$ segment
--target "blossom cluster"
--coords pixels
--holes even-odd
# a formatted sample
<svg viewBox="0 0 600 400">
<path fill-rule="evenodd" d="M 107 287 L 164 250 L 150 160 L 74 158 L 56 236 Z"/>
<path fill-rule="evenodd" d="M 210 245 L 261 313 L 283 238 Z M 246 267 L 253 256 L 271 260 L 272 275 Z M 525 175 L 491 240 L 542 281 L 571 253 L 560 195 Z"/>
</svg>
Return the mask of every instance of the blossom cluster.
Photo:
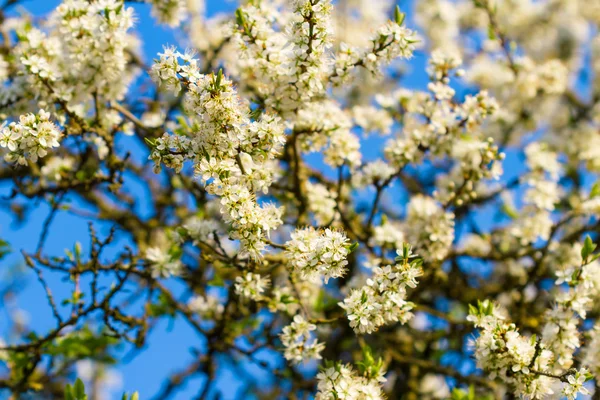
<svg viewBox="0 0 600 400">
<path fill-rule="evenodd" d="M 117 0 L 98 1 L 67 0 L 58 6 L 52 18 L 52 30 L 48 33 L 26 25 L 19 34 L 22 39 L 19 43 L 17 50 L 20 55 L 21 67 L 30 78 L 28 82 L 32 83 L 43 93 L 49 91 L 50 98 L 55 97 L 65 102 L 75 103 L 88 100 L 92 93 L 100 94 L 111 100 L 123 98 L 131 77 L 126 68 L 130 57 L 128 53 L 131 39 L 126 32 L 134 25 L 133 8 L 124 6 L 122 2 Z"/>
<path fill-rule="evenodd" d="M 557 279 L 555 283 L 558 287 L 555 296 L 556 305 L 546 313 L 546 323 L 542 330 L 542 338 L 545 345 L 552 350 L 555 360 L 553 367 L 557 371 L 565 371 L 572 367 L 575 351 L 581 347 L 580 336 L 578 329 L 581 320 L 586 318 L 587 313 L 592 309 L 594 300 L 600 292 L 600 283 L 597 277 L 600 270 L 600 265 L 597 261 L 589 262 L 579 256 L 583 249 L 581 245 L 577 244 L 571 249 L 565 249 L 565 261 L 558 263 L 556 270 Z M 567 284 L 567 290 L 560 288 L 562 284 Z"/>
<path fill-rule="evenodd" d="M 324 350 L 325 346 L 316 339 L 311 340 L 311 332 L 316 330 L 316 326 L 303 318 L 300 314 L 295 315 L 291 324 L 283 328 L 280 338 L 282 343 L 285 348 L 284 357 L 288 360 L 297 363 L 303 362 L 312 359 L 321 359 L 320 352 Z"/>
<path fill-rule="evenodd" d="M 240 297 L 257 301 L 262 299 L 266 290 L 270 285 L 270 280 L 268 277 L 264 277 L 257 273 L 247 272 L 246 274 L 237 277 L 235 281 L 235 291 Z"/>
<path fill-rule="evenodd" d="M 494 304 L 487 300 L 479 303 L 477 307 L 470 306 L 470 313 L 468 320 L 481 330 L 480 335 L 475 342 L 475 354 L 478 366 L 513 387 L 516 394 L 526 398 L 540 399 L 554 394 L 553 388 L 556 378 L 549 372 L 553 358 L 553 353 L 534 337 L 528 337 L 521 335 L 515 325 L 508 322 L 506 318 Z M 563 393 L 570 399 L 575 399 L 577 393 L 588 394 L 587 389 L 581 385 L 586 379 L 587 370 L 583 369 L 565 378 L 566 384 L 563 389 Z M 584 376 L 583 382 L 579 379 Z"/>
<path fill-rule="evenodd" d="M 339 84 L 347 81 L 347 78 L 357 66 L 362 66 L 373 74 L 378 75 L 382 66 L 388 64 L 393 60 L 397 58 L 403 58 L 407 59 L 411 57 L 415 49 L 415 44 L 419 41 L 415 32 L 403 26 L 405 15 L 396 8 L 395 21 L 388 21 L 376 30 L 375 34 L 371 37 L 371 46 L 364 50 L 355 48 L 342 43 L 340 47 L 340 51 L 334 65 L 334 73 L 332 77 L 333 81 Z"/>
<path fill-rule="evenodd" d="M 269 232 L 280 224 L 282 210 L 271 204 L 260 205 L 257 201 L 257 192 L 267 192 L 273 178 L 272 160 L 276 157 L 284 141 L 283 130 L 278 118 L 265 114 L 258 120 L 250 120 L 248 105 L 244 104 L 235 91 L 232 82 L 220 73 L 207 75 L 200 74 L 196 60 L 188 53 L 182 54 L 168 47 L 153 66 L 152 72 L 155 79 L 167 88 L 178 92 L 185 86 L 184 106 L 190 118 L 190 134 L 165 134 L 154 143 L 151 157 L 159 168 L 162 163 L 180 172 L 185 160 L 193 160 L 195 173 L 205 182 L 207 191 L 221 198 L 221 212 L 232 229 L 230 233 L 231 238 L 240 240 L 245 253 L 255 258 L 259 258 L 266 246 L 265 240 Z"/>
<path fill-rule="evenodd" d="M 302 279 L 314 281 L 320 281 L 322 277 L 326 284 L 330 278 L 337 278 L 341 277 L 346 273 L 347 257 L 351 250 L 351 245 L 345 235 L 341 232 L 329 229 L 320 232 L 311 227 L 293 232 L 290 240 L 286 244 L 286 253 L 293 271 Z"/>
<path fill-rule="evenodd" d="M 48 154 L 48 150 L 59 146 L 59 140 L 63 134 L 58 128 L 50 119 L 50 113 L 40 109 L 39 114 L 27 114 L 20 117 L 18 122 L 4 123 L 0 131 L 0 147 L 4 148 L 8 150 L 4 157 L 7 162 L 14 162 L 24 165 L 29 161 L 34 162 Z"/>
<path fill-rule="evenodd" d="M 251 2 L 237 11 L 236 39 L 246 61 L 244 68 L 259 85 L 255 89 L 261 93 L 269 105 L 285 113 L 289 110 L 296 110 L 313 99 L 322 96 L 329 81 L 340 83 L 346 80 L 356 67 L 361 66 L 376 74 L 384 63 L 388 63 L 397 58 L 411 58 L 417 40 L 414 32 L 402 26 L 404 18 L 399 11 L 395 21 L 388 21 L 379 28 L 372 39 L 372 45 L 363 50 L 355 48 L 341 42 L 340 52 L 334 54 L 332 47 L 332 26 L 331 15 L 332 5 L 330 0 L 303 0 L 295 2 L 292 13 L 280 9 L 269 2 Z"/>
<path fill-rule="evenodd" d="M 294 3 L 293 10 L 286 12 L 274 7 L 268 2 L 251 2 L 237 11 L 236 40 L 247 62 L 245 69 L 248 74 L 257 74 L 254 79 L 258 84 L 257 88 L 267 101 L 268 105 L 285 113 L 296 109 L 302 104 L 324 93 L 328 70 L 327 53 L 330 49 L 330 14 L 332 6 L 330 0 L 301 0 Z M 284 25 L 278 28 L 279 23 Z"/>
<path fill-rule="evenodd" d="M 524 196 L 525 206 L 521 211 L 521 216 L 510 229 L 510 233 L 520 240 L 522 244 L 532 243 L 539 238 L 548 239 L 552 225 L 551 214 L 560 198 L 560 191 L 558 183 L 561 170 L 560 165 L 557 159 L 558 155 L 546 145 L 537 142 L 529 145 L 525 150 L 528 165 L 530 172 L 522 178 L 527 183 L 529 187 Z"/>
<path fill-rule="evenodd" d="M 462 206 L 477 198 L 486 188 L 484 184 L 487 180 L 496 179 L 502 174 L 501 162 L 504 156 L 492 137 L 483 137 L 481 128 L 499 109 L 497 101 L 485 90 L 473 95 L 467 95 L 461 104 L 454 100 L 455 91 L 450 85 L 451 74 L 462 76 L 463 71 L 457 68 L 461 65 L 462 61 L 459 55 L 438 50 L 433 52 L 428 68 L 431 81 L 428 86 L 429 93 L 420 92 L 414 93 L 401 90 L 388 96 L 381 96 L 376 100 L 386 109 L 393 110 L 399 105 L 406 110 L 403 120 L 402 134 L 389 140 L 385 149 L 385 155 L 390 165 L 396 168 L 403 168 L 408 164 L 430 160 L 453 159 L 453 165 L 449 172 L 438 176 L 434 195 L 438 201 L 448 205 Z"/>
<path fill-rule="evenodd" d="M 192 312 L 196 313 L 203 319 L 208 321 L 213 320 L 218 320 L 222 315 L 224 311 L 224 307 L 216 296 L 207 295 L 199 295 L 192 297 L 188 302 L 188 307 Z"/>
<path fill-rule="evenodd" d="M 418 243 L 419 251 L 423 254 L 425 259 L 433 261 L 438 260 L 442 260 L 448 253 L 454 239 L 454 217 L 453 213 L 444 211 L 434 199 L 426 196 L 415 196 L 410 201 L 407 208 L 407 216 L 405 221 L 407 240 L 411 243 Z"/>
<path fill-rule="evenodd" d="M 174 27 L 180 24 L 187 16 L 188 10 L 187 6 L 188 0 L 148 0 L 152 5 L 151 14 L 159 21 L 170 26 Z"/>
<path fill-rule="evenodd" d="M 316 400 L 323 400 L 343 399 L 354 400 L 381 400 L 385 398 L 379 383 L 386 380 L 380 376 L 374 377 L 362 375 L 350 365 L 336 364 L 326 368 L 317 375 L 318 382 Z"/>
<path fill-rule="evenodd" d="M 350 326 L 359 334 L 374 332 L 383 325 L 395 322 L 406 323 L 412 316 L 411 310 L 415 305 L 406 300 L 407 289 L 416 287 L 417 283 L 416 278 L 422 275 L 422 260 L 412 253 L 411 248 L 408 244 L 404 243 L 402 249 L 397 250 L 398 255 L 397 260 L 398 264 L 378 267 L 374 268 L 373 275 L 363 287 L 352 290 L 347 298 L 339 304 L 347 313 Z"/>
<path fill-rule="evenodd" d="M 182 267 L 181 261 L 170 251 L 166 251 L 157 247 L 151 247 L 146 250 L 145 255 L 145 259 L 149 262 L 151 273 L 154 278 L 167 278 L 171 276 L 176 276 L 180 274 Z"/>
</svg>

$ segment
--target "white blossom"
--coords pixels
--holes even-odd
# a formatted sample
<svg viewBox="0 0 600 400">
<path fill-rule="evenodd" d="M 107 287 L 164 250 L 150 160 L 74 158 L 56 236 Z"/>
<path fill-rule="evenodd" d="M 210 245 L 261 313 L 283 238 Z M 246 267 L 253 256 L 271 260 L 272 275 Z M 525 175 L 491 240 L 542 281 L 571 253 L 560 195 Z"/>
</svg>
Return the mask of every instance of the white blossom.
<svg viewBox="0 0 600 400">
<path fill-rule="evenodd" d="M 167 278 L 171 276 L 176 276 L 180 274 L 182 266 L 181 262 L 177 259 L 174 259 L 172 255 L 168 252 L 157 247 L 151 247 L 146 250 L 145 255 L 146 260 L 148 260 L 151 269 L 151 273 L 154 278 Z"/>
<path fill-rule="evenodd" d="M 312 332 L 316 330 L 316 325 L 312 324 L 304 319 L 300 314 L 295 315 L 291 324 L 283 328 L 280 338 L 282 343 L 285 348 L 284 357 L 288 360 L 297 363 L 304 362 L 311 359 L 321 359 L 320 352 L 326 347 L 316 339 L 311 340 Z"/>
<path fill-rule="evenodd" d="M 24 165 L 29 161 L 36 162 L 39 158 L 43 158 L 48 154 L 48 150 L 59 146 L 59 140 L 62 134 L 56 125 L 50 121 L 50 113 L 40 109 L 39 114 L 27 114 L 20 117 L 18 122 L 12 122 L 7 125 L 4 123 L 0 131 L 0 147 L 5 148 L 8 150 L 4 157 L 7 162 L 14 162 Z"/>
<path fill-rule="evenodd" d="M 349 365 L 338 364 L 324 370 L 317 375 L 318 382 L 316 400 L 323 400 L 346 399 L 349 400 L 383 400 L 384 396 L 378 380 L 361 376 Z"/>
<path fill-rule="evenodd" d="M 257 301 L 262 299 L 263 294 L 270 285 L 270 279 L 255 273 L 249 272 L 241 276 L 236 277 L 235 282 L 235 290 L 238 295 L 242 297 Z"/>
<path fill-rule="evenodd" d="M 350 252 L 350 245 L 349 241 L 343 233 L 335 230 L 327 229 L 323 231 L 318 231 L 310 227 L 302 230 L 298 230 L 291 235 L 291 240 L 286 243 L 286 253 L 293 271 L 298 274 L 301 278 L 313 281 L 323 278 L 327 284 L 329 278 L 338 278 L 342 276 L 346 273 L 347 257 Z"/>
</svg>

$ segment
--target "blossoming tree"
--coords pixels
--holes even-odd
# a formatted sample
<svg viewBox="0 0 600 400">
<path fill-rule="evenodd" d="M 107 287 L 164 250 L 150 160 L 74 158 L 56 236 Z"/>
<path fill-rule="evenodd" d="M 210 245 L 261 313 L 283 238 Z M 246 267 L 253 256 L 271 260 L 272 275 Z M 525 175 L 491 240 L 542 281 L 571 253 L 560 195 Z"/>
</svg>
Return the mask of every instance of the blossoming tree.
<svg viewBox="0 0 600 400">
<path fill-rule="evenodd" d="M 102 398 L 99 370 L 120 360 L 124 351 L 141 352 L 162 320 L 179 319 L 194 329 L 193 360 L 166 378 L 156 399 L 172 398 L 187 380 L 202 376 L 203 385 L 193 398 L 224 398 L 215 380 L 224 369 L 253 364 L 271 377 L 268 384 L 240 375 L 246 398 L 388 399 L 540 399 L 600 395 L 600 266 L 594 243 L 600 236 L 600 185 L 594 184 L 600 171 L 600 79 L 600 2 L 585 0 L 419 0 L 402 12 L 391 0 L 246 0 L 230 15 L 207 15 L 201 0 L 64 0 L 47 18 L 9 12 L 20 0 L 7 0 L 0 12 L 0 111 L 4 123 L 0 131 L 0 178 L 10 188 L 1 204 L 24 222 L 35 205 L 47 204 L 49 211 L 31 249 L 10 248 L 10 236 L 1 242 L 0 256 L 16 251 L 46 297 L 54 323 L 46 331 L 21 323 L 9 312 L 0 353 L 0 388 L 15 398 Z M 177 31 L 180 47 L 167 46 L 148 64 L 142 54 L 133 3 L 146 3 L 156 21 Z M 89 237 L 65 252 L 47 248 L 47 238 L 62 229 L 55 220 L 63 213 L 89 222 Z M 6 274 L 2 292 L 6 302 L 16 293 L 17 277 Z M 88 362 L 89 386 L 75 379 L 81 362 Z M 416 90 L 412 77 L 424 67 L 428 82 Z M 426 68 L 410 59 L 426 59 Z"/>
</svg>

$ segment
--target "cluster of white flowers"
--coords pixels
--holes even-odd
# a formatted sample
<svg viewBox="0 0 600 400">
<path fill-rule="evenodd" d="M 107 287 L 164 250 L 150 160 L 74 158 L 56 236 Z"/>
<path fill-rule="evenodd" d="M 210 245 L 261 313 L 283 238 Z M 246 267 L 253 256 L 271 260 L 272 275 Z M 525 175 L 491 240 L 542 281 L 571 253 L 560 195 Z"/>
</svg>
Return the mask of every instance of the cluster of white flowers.
<svg viewBox="0 0 600 400">
<path fill-rule="evenodd" d="M 490 241 L 489 237 L 482 236 L 475 234 L 471 234 L 464 237 L 460 246 L 461 251 L 473 256 L 484 256 L 488 254 L 492 249 L 492 245 Z"/>
<path fill-rule="evenodd" d="M 186 235 L 191 238 L 194 244 L 198 244 L 204 242 L 209 243 L 213 243 L 215 239 L 214 235 L 220 231 L 220 226 L 216 220 L 208 218 L 192 217 L 185 222 L 183 226 Z"/>
<path fill-rule="evenodd" d="M 291 286 L 275 286 L 271 292 L 269 297 L 270 297 L 268 305 L 270 311 L 275 313 L 276 312 L 283 312 L 289 315 L 295 315 L 300 308 L 299 301 L 294 295 Z M 305 282 L 300 282 L 296 286 L 296 288 L 301 287 Z"/>
<path fill-rule="evenodd" d="M 405 241 L 405 236 L 402 224 L 398 222 L 389 220 L 384 216 L 381 225 L 377 226 L 373 229 L 373 234 L 369 242 L 371 246 L 375 246 L 386 247 L 394 249 L 402 248 L 402 246 Z"/>
<path fill-rule="evenodd" d="M 463 16 L 457 11 L 463 8 L 455 7 L 451 1 L 445 0 L 421 0 L 416 5 L 416 13 L 415 18 L 417 22 L 426 33 L 432 49 L 459 49 L 460 47 L 456 42 L 458 39 L 460 31 L 460 17 L 467 18 L 467 16 Z M 470 2 L 462 2 L 462 6 L 468 7 L 474 3 Z"/>
<path fill-rule="evenodd" d="M 269 2 L 251 2 L 237 10 L 236 40 L 248 62 L 244 69 L 255 76 L 253 80 L 260 84 L 257 89 L 267 98 L 268 105 L 283 112 L 296 110 L 299 106 L 324 93 L 329 69 L 327 52 L 330 48 L 330 35 L 331 27 L 330 14 L 332 6 L 330 0 L 299 0 L 293 3 L 292 13 L 278 9 Z M 275 27 L 280 24 L 284 24 L 282 30 Z"/>
<path fill-rule="evenodd" d="M 417 284 L 416 278 L 422 275 L 422 260 L 412 253 L 409 245 L 404 243 L 402 249 L 397 250 L 397 264 L 375 267 L 373 271 L 373 276 L 367 280 L 366 284 L 360 288 L 352 289 L 348 297 L 338 304 L 346 310 L 351 327 L 359 334 L 374 332 L 383 325 L 395 322 L 406 323 L 412 316 L 411 310 L 414 305 L 406 300 L 407 288 L 415 288 Z"/>
<path fill-rule="evenodd" d="M 217 297 L 206 294 L 208 295 L 199 295 L 192 297 L 188 302 L 188 308 L 193 312 L 198 314 L 202 319 L 207 320 L 218 320 L 224 312 L 224 307 Z"/>
<path fill-rule="evenodd" d="M 407 208 L 407 215 L 405 223 L 405 231 L 408 242 L 417 244 L 416 246 L 426 260 L 435 261 L 443 260 L 450 250 L 454 237 L 454 214 L 450 212 L 446 212 L 433 198 L 421 195 L 418 195 L 411 198 Z"/>
<path fill-rule="evenodd" d="M 585 387 L 583 386 L 586 381 L 590 379 L 589 371 L 583 367 L 582 369 L 575 371 L 575 373 L 567 376 L 567 383 L 563 389 L 563 393 L 569 400 L 573 400 L 577 398 L 579 393 L 585 396 L 590 395 L 590 391 Z"/>
<path fill-rule="evenodd" d="M 232 228 L 230 237 L 241 241 L 243 253 L 255 258 L 261 257 L 269 231 L 280 225 L 282 210 L 271 204 L 258 204 L 256 197 L 258 192 L 266 193 L 273 177 L 272 160 L 277 156 L 285 139 L 282 126 L 278 118 L 263 114 L 259 120 L 250 120 L 248 105 L 243 103 L 233 88 L 232 82 L 224 77 L 222 73 L 206 75 L 200 73 L 195 59 L 189 53 L 181 54 L 170 48 L 164 51 L 153 67 L 152 72 L 155 79 L 177 93 L 184 84 L 186 88 L 184 106 L 190 117 L 190 134 L 186 136 L 165 134 L 156 141 L 151 157 L 159 169 L 161 162 L 177 171 L 181 170 L 184 160 L 193 160 L 196 172 L 206 184 L 206 188 L 209 193 L 220 197 L 223 215 Z"/>
<path fill-rule="evenodd" d="M 443 375 L 435 375 L 430 373 L 424 376 L 420 383 L 419 393 L 422 397 L 421 398 L 425 400 L 444 399 L 451 398 L 450 390 L 445 378 Z"/>
<path fill-rule="evenodd" d="M 517 219 L 510 229 L 510 233 L 519 239 L 522 244 L 532 243 L 539 238 L 548 239 L 552 225 L 551 214 L 560 198 L 558 181 L 561 168 L 557 158 L 557 154 L 541 143 L 535 142 L 526 147 L 525 154 L 530 172 L 521 179 L 529 185 L 524 197 L 525 206 L 521 211 L 521 217 Z"/>
<path fill-rule="evenodd" d="M 332 100 L 311 102 L 298 110 L 294 130 L 298 136 L 302 151 L 307 152 L 319 151 L 327 146 L 323 153 L 325 162 L 332 167 L 338 167 L 345 164 L 354 168 L 360 166 L 361 156 L 359 138 L 351 132 L 352 120 L 348 112 L 342 109 L 340 104 Z"/>
<path fill-rule="evenodd" d="M 597 277 L 600 272 L 600 265 L 597 261 L 589 262 L 578 257 L 581 253 L 583 247 L 579 244 L 574 244 L 572 249 L 565 251 L 565 261 L 556 266 L 556 285 L 568 284 L 568 290 L 560 290 L 560 286 L 555 297 L 556 304 L 554 308 L 546 312 L 546 322 L 542 331 L 542 339 L 545 346 L 553 352 L 555 361 L 553 366 L 556 372 L 565 371 L 572 367 L 574 352 L 581 346 L 578 326 L 581 320 L 586 318 L 587 312 L 592 309 L 594 300 L 598 296 L 599 290 Z"/>
<path fill-rule="evenodd" d="M 375 377 L 366 376 L 362 375 L 350 365 L 336 364 L 326 368 L 321 372 L 317 376 L 318 383 L 317 388 L 316 400 L 333 400 L 337 399 L 354 400 L 382 400 L 385 398 L 381 388 L 380 383 L 385 381 L 381 374 Z"/>
<path fill-rule="evenodd" d="M 74 167 L 75 159 L 68 157 L 55 156 L 48 158 L 41 170 L 41 172 L 47 181 L 52 181 L 57 182 L 61 181 L 64 177 L 73 171 Z"/>
<path fill-rule="evenodd" d="M 14 162 L 24 165 L 29 161 L 35 162 L 40 158 L 44 157 L 48 154 L 48 150 L 55 147 L 59 147 L 59 140 L 62 134 L 56 125 L 50 121 L 50 113 L 40 109 L 39 114 L 27 114 L 20 117 L 18 122 L 4 123 L 0 130 L 0 147 L 5 148 L 8 150 L 4 157 L 7 162 Z"/>
<path fill-rule="evenodd" d="M 407 59 L 411 57 L 415 49 L 415 45 L 418 41 L 417 35 L 411 30 L 403 26 L 405 15 L 396 8 L 395 17 L 395 21 L 388 21 L 384 24 L 376 31 L 371 40 L 371 48 L 364 50 L 360 50 L 342 43 L 334 68 L 334 81 L 338 83 L 345 82 L 353 69 L 357 66 L 362 66 L 375 75 L 379 74 L 382 66 L 397 58 L 402 58 Z"/>
<path fill-rule="evenodd" d="M 297 274 L 301 279 L 313 281 L 320 281 L 322 278 L 327 283 L 330 278 L 337 278 L 342 276 L 346 273 L 347 257 L 352 248 L 348 239 L 343 232 L 330 229 L 320 231 L 308 226 L 308 228 L 297 230 L 291 235 L 291 240 L 285 243 L 286 248 L 285 252 L 293 272 Z"/>
<path fill-rule="evenodd" d="M 558 160 L 557 154 L 542 143 L 538 142 L 534 142 L 525 148 L 525 154 L 530 172 L 523 180 L 527 182 L 532 187 L 525 195 L 526 202 L 532 204 L 538 208 L 550 211 L 554 210 L 554 205 L 558 200 L 559 197 L 558 188 L 556 184 L 562 169 Z"/>
<path fill-rule="evenodd" d="M 370 45 L 370 40 L 374 31 L 379 27 L 386 23 L 394 6 L 393 0 L 381 0 L 374 2 L 367 0 L 343 0 L 335 5 L 335 11 L 332 15 L 334 22 L 335 44 L 345 44 L 358 47 L 366 47 Z"/>
<path fill-rule="evenodd" d="M 589 340 L 586 345 L 582 350 L 583 355 L 582 360 L 582 364 L 586 366 L 591 372 L 594 376 L 596 380 L 600 379 L 600 324 L 596 323 L 593 328 L 588 332 Z"/>
<path fill-rule="evenodd" d="M 306 185 L 306 194 L 308 202 L 308 208 L 314 215 L 315 220 L 318 225 L 323 226 L 327 225 L 334 221 L 336 214 L 336 201 L 332 192 L 324 184 L 307 182 Z"/>
<path fill-rule="evenodd" d="M 498 148 L 494 143 L 492 137 L 485 141 L 468 139 L 470 140 L 461 139 L 457 140 L 452 147 L 451 154 L 457 163 L 448 175 L 440 175 L 436 181 L 438 188 L 435 193 L 435 197 L 440 201 L 446 204 L 453 203 L 459 206 L 465 204 L 478 197 L 477 184 L 483 179 L 498 179 L 502 173 L 502 167 L 498 161 L 504 159 L 504 153 L 499 153 Z"/>
<path fill-rule="evenodd" d="M 359 170 L 353 175 L 352 180 L 356 187 L 363 187 L 374 183 L 375 187 L 387 182 L 396 172 L 389 164 L 382 160 L 376 160 L 371 162 L 364 164 L 360 170 Z"/>
<path fill-rule="evenodd" d="M 311 332 L 316 330 L 316 326 L 303 318 L 300 314 L 294 316 L 290 325 L 284 327 L 280 337 L 282 343 L 285 348 L 284 356 L 286 359 L 295 363 L 299 363 L 314 359 L 322 359 L 320 354 L 325 348 L 324 344 L 319 342 L 316 338 L 311 341 Z"/>
<path fill-rule="evenodd" d="M 270 280 L 268 277 L 264 277 L 256 273 L 248 272 L 240 276 L 236 277 L 235 290 L 236 294 L 243 298 L 245 298 L 257 301 L 262 299 L 263 295 L 270 285 Z"/>
<path fill-rule="evenodd" d="M 290 83 L 297 94 L 297 100 L 295 95 L 289 96 L 298 102 L 303 103 L 316 96 L 320 95 L 325 91 L 324 76 L 328 69 L 326 53 L 330 45 L 331 20 L 332 0 L 297 0 L 294 4 L 294 12 L 289 29 L 288 36 L 293 45 L 291 57 L 288 63 Z"/>
<path fill-rule="evenodd" d="M 448 83 L 449 81 L 450 72 L 456 69 L 462 65 L 462 60 L 460 54 L 457 53 L 445 52 L 438 49 L 432 52 L 427 71 L 433 81 L 438 82 Z M 462 76 L 465 72 L 459 69 L 454 73 L 458 76 Z"/>
<path fill-rule="evenodd" d="M 152 277 L 157 278 L 168 278 L 172 276 L 176 276 L 180 274 L 182 267 L 181 261 L 178 259 L 170 252 L 157 247 L 149 247 L 145 253 L 145 258 L 149 263 Z"/>
<path fill-rule="evenodd" d="M 363 129 L 368 134 L 372 132 L 377 132 L 382 135 L 386 135 L 390 133 L 394 122 L 394 120 L 386 110 L 380 109 L 373 106 L 356 106 L 352 108 L 352 114 L 355 124 Z"/>
<path fill-rule="evenodd" d="M 173 27 L 177 26 L 186 18 L 188 9 L 187 8 L 187 4 L 189 0 L 148 0 L 152 5 L 151 12 L 152 16 L 162 23 L 166 24 Z"/>
<path fill-rule="evenodd" d="M 22 38 L 17 49 L 23 67 L 40 93 L 44 93 L 52 86 L 51 95 L 67 102 L 88 101 L 92 93 L 103 95 L 109 100 L 120 99 L 124 95 L 131 77 L 125 70 L 130 57 L 127 52 L 131 42 L 126 32 L 134 25 L 133 8 L 124 6 L 122 1 L 116 0 L 91 1 L 77 0 L 65 0 L 56 10 L 52 18 L 52 29 L 49 34 L 26 25 L 20 34 Z"/>
<path fill-rule="evenodd" d="M 475 355 L 478 366 L 488 372 L 491 377 L 498 378 L 515 389 L 516 394 L 525 398 L 536 399 L 541 399 L 554 394 L 554 388 L 560 381 L 564 382 L 562 393 L 570 399 L 575 399 L 577 393 L 588 394 L 587 389 L 581 385 L 589 378 L 588 372 L 584 367 L 572 374 L 558 375 L 553 374 L 552 365 L 554 361 L 554 353 L 546 345 L 543 340 L 538 340 L 535 336 L 529 337 L 521 335 L 516 326 L 508 322 L 498 307 L 489 301 L 478 302 L 477 307 L 470 306 L 470 313 L 467 319 L 480 329 L 480 334 L 475 343 Z"/>
<path fill-rule="evenodd" d="M 416 38 L 413 32 L 401 26 L 404 19 L 385 23 L 374 36 L 371 47 L 367 50 L 359 50 L 342 42 L 339 51 L 332 60 L 332 29 L 331 12 L 332 6 L 330 0 L 300 0 L 295 2 L 291 13 L 270 1 L 260 2 L 251 2 L 238 10 L 235 37 L 245 59 L 242 69 L 258 86 L 253 88 L 263 95 L 268 105 L 283 112 L 296 110 L 324 93 L 329 80 L 338 83 L 344 81 L 357 66 L 362 66 L 376 73 L 383 62 L 388 62 L 397 57 L 408 58 L 412 55 Z M 334 65 L 332 74 L 331 68 L 332 62 Z"/>
<path fill-rule="evenodd" d="M 470 305 L 470 313 L 467 319 L 473 323 L 476 327 L 481 329 L 480 335 L 475 342 L 475 356 L 479 367 L 489 372 L 494 377 L 498 377 L 515 388 L 516 394 L 530 398 L 541 398 L 554 393 L 551 387 L 552 379 L 546 376 L 530 373 L 530 369 L 541 371 L 547 370 L 553 354 L 548 350 L 543 348 L 535 339 L 522 336 L 514 325 L 506 322 L 504 317 L 493 303 L 486 300 L 478 303 L 477 308 Z"/>
<path fill-rule="evenodd" d="M 520 70 L 515 83 L 515 86 L 524 99 L 530 99 L 536 96 L 540 92 L 552 95 L 561 94 L 566 90 L 568 82 L 568 69 L 558 60 L 550 60 L 540 65 L 536 65 L 532 60 L 525 58 L 520 61 L 519 66 Z"/>
<path fill-rule="evenodd" d="M 448 174 L 441 174 L 436 181 L 437 189 L 434 194 L 440 202 L 451 205 L 462 206 L 478 196 L 478 184 L 490 179 L 497 179 L 502 173 L 500 161 L 505 158 L 492 138 L 483 137 L 481 127 L 491 116 L 495 115 L 499 107 L 495 99 L 489 96 L 488 91 L 482 91 L 475 95 L 466 96 L 463 103 L 459 103 L 454 100 L 455 90 L 449 86 L 450 73 L 461 64 L 461 59 L 457 54 L 435 51 L 429 64 L 430 84 L 428 85 L 429 93 L 396 93 L 388 98 L 380 97 L 379 102 L 387 108 L 396 107 L 398 103 L 406 110 L 401 135 L 389 140 L 385 149 L 385 154 L 391 165 L 397 168 L 402 168 L 410 163 L 417 163 L 429 158 L 433 160 L 447 158 L 453 160 L 453 165 Z M 461 69 L 454 74 L 462 75 Z"/>
</svg>

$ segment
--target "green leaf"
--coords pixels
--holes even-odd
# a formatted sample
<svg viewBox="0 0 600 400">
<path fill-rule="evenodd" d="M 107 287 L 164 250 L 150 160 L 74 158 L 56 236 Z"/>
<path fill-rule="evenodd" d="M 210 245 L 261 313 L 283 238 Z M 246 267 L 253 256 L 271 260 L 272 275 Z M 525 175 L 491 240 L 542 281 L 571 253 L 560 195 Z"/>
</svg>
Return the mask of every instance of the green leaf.
<svg viewBox="0 0 600 400">
<path fill-rule="evenodd" d="M 491 40 L 496 40 L 496 35 L 492 26 L 490 25 L 488 28 L 488 38 Z"/>
<path fill-rule="evenodd" d="M 588 372 L 583 376 L 585 376 L 586 382 L 591 380 L 594 379 L 594 375 L 589 372 Z"/>
<path fill-rule="evenodd" d="M 595 197 L 600 196 L 600 182 L 596 182 L 592 187 L 590 194 L 590 198 L 594 198 Z"/>
<path fill-rule="evenodd" d="M 243 28 L 245 24 L 245 16 L 243 12 L 239 7 L 235 12 L 236 21 L 237 25 L 238 25 Z"/>
<path fill-rule="evenodd" d="M 139 394 L 137 391 L 130 395 L 126 392 L 123 394 L 121 400 L 139 400 Z"/>
<path fill-rule="evenodd" d="M 215 89 L 217 89 L 218 90 L 221 86 L 221 84 L 223 76 L 223 71 L 224 70 L 220 69 L 219 70 L 216 77 L 215 84 Z"/>
<path fill-rule="evenodd" d="M 584 239 L 584 244 L 581 250 L 581 254 L 583 262 L 587 264 L 589 256 L 590 256 L 597 246 L 593 242 L 589 235 Z"/>
<path fill-rule="evenodd" d="M 72 388 L 70 384 L 67 384 L 65 388 L 64 395 L 64 399 L 67 400 L 75 400 L 73 394 Z"/>
<path fill-rule="evenodd" d="M 366 291 L 363 290 L 361 296 L 361 303 L 366 303 L 368 301 L 368 297 Z"/>
<path fill-rule="evenodd" d="M 357 242 L 356 242 L 352 244 L 348 247 L 349 253 L 351 253 L 359 247 L 359 243 Z"/>
<path fill-rule="evenodd" d="M 78 378 L 75 383 L 74 386 L 74 395 L 76 400 L 87 400 L 87 396 L 85 393 L 85 386 L 82 380 Z"/>
<path fill-rule="evenodd" d="M 505 203 L 506 204 L 503 204 L 501 209 L 509 218 L 514 219 L 518 218 L 519 216 L 517 210 Z"/>
<path fill-rule="evenodd" d="M 402 13 L 400 10 L 399 6 L 396 6 L 395 11 L 395 20 L 397 24 L 401 26 L 405 20 L 406 14 Z"/>
<path fill-rule="evenodd" d="M 0 240 L 0 259 L 1 259 L 10 253 L 11 249 L 10 245 L 5 241 L 1 239 Z"/>
<path fill-rule="evenodd" d="M 468 305 L 469 313 L 471 315 L 478 315 L 478 309 L 474 306 L 471 304 Z"/>
<path fill-rule="evenodd" d="M 417 258 L 410 263 L 413 268 L 417 268 L 422 267 L 423 263 L 424 262 L 422 258 Z"/>
<path fill-rule="evenodd" d="M 80 242 L 78 241 L 77 240 L 74 246 L 74 254 L 77 260 L 79 260 L 81 256 L 82 252 L 82 246 Z"/>
</svg>

